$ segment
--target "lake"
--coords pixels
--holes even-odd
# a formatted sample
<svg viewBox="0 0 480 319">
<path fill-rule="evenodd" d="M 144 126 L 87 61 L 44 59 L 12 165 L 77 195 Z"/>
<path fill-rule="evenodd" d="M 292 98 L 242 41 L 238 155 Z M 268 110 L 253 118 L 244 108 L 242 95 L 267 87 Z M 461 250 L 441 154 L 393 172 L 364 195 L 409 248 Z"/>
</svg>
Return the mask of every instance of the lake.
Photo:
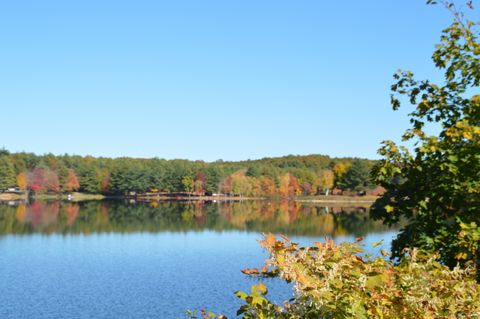
<svg viewBox="0 0 480 319">
<path fill-rule="evenodd" d="M 392 238 L 396 232 L 368 218 L 368 208 L 354 207 L 323 207 L 312 203 L 255 201 L 220 203 L 187 202 L 133 203 L 121 201 L 95 201 L 78 203 L 51 201 L 45 202 L 0 204 L 0 318 L 184 318 L 186 310 L 198 310 L 204 308 L 233 317 L 241 302 L 232 294 L 239 290 L 246 291 L 257 281 L 242 274 L 239 269 L 261 266 L 267 256 L 257 243 L 263 232 L 283 233 L 305 245 L 321 240 L 326 236 L 332 237 L 337 241 L 352 241 L 359 236 L 364 236 L 366 245 L 383 239 L 383 248 L 388 249 Z M 272 299 L 280 302 L 292 297 L 292 287 L 278 280 L 265 280 Z"/>
</svg>

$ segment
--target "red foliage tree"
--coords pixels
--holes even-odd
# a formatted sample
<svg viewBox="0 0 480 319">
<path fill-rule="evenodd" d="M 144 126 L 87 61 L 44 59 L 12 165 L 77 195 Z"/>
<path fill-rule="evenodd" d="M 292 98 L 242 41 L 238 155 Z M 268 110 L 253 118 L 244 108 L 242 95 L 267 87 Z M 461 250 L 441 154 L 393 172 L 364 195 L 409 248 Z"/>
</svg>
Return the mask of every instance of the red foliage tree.
<svg viewBox="0 0 480 319">
<path fill-rule="evenodd" d="M 40 168 L 35 168 L 34 170 L 28 173 L 28 180 L 27 182 L 28 188 L 35 192 L 39 192 L 43 191 L 44 179 L 44 170 Z"/>
<path fill-rule="evenodd" d="M 59 181 L 58 176 L 55 172 L 48 169 L 36 168 L 28 174 L 27 182 L 28 188 L 35 192 L 60 192 L 60 185 Z"/>
</svg>

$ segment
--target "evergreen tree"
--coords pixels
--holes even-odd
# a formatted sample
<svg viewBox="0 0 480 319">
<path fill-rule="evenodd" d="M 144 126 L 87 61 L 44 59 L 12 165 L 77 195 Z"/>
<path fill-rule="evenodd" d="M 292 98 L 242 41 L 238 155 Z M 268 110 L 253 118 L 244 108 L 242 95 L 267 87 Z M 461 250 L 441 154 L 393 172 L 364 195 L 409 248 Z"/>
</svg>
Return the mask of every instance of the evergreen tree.
<svg viewBox="0 0 480 319">
<path fill-rule="evenodd" d="M 0 155 L 0 190 L 6 189 L 10 187 L 12 187 L 16 185 L 16 176 L 15 172 L 14 165 L 10 157 L 4 155 Z"/>
<path fill-rule="evenodd" d="M 348 168 L 340 181 L 339 185 L 340 187 L 358 191 L 360 190 L 364 190 L 370 186 L 371 186 L 370 179 L 370 172 L 371 170 L 369 165 L 364 161 L 354 160 L 349 168 Z"/>
</svg>

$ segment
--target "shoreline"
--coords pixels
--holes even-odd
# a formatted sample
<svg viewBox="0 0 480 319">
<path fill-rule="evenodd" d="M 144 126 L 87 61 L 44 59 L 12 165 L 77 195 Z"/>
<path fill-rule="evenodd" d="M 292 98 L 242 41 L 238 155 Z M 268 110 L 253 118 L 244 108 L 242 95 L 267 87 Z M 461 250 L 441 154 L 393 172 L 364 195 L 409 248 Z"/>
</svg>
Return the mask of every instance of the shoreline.
<svg viewBox="0 0 480 319">
<path fill-rule="evenodd" d="M 31 196 L 35 200 L 66 200 L 74 202 L 97 200 L 106 200 L 110 199 L 125 200 L 132 200 L 140 202 L 149 202 L 156 201 L 160 202 L 167 201 L 193 201 L 236 202 L 258 200 L 282 201 L 282 199 L 275 197 L 270 198 L 264 197 L 248 197 L 226 196 L 135 196 L 108 196 L 100 194 L 72 193 L 70 194 L 39 194 Z M 300 203 L 346 205 L 354 205 L 358 204 L 363 205 L 373 204 L 379 196 L 356 196 L 334 195 L 325 196 L 324 194 L 318 196 L 309 196 L 290 198 L 286 201 L 294 201 Z M 0 202 L 13 201 L 23 201 L 28 200 L 28 195 L 25 193 L 0 193 Z"/>
<path fill-rule="evenodd" d="M 120 197 L 126 199 L 131 199 L 139 201 L 232 201 L 255 200 L 265 200 L 268 198 L 260 197 L 246 197 L 224 196 L 143 196 L 131 197 L 125 196 L 127 197 Z"/>
</svg>

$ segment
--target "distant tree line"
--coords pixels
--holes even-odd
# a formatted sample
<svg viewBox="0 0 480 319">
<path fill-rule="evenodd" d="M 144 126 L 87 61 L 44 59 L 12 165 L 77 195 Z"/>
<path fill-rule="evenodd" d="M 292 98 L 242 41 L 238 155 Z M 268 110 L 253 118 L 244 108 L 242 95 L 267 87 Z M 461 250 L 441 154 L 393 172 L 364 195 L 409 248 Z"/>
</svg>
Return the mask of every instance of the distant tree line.
<svg viewBox="0 0 480 319">
<path fill-rule="evenodd" d="M 329 194 L 333 189 L 363 192 L 375 187 L 370 180 L 370 171 L 375 162 L 371 160 L 352 158 L 331 158 L 323 155 L 291 156 L 234 162 L 218 161 L 210 163 L 201 161 L 129 158 L 108 158 L 87 156 L 65 155 L 57 156 L 52 154 L 40 155 L 29 153 L 11 153 L 3 149 L 0 152 L 0 190 L 15 187 L 37 193 L 65 193 L 74 191 L 112 195 L 124 194 L 128 192 L 185 192 L 198 195 L 219 193 L 238 196 L 271 196 L 290 197 L 304 195 Z"/>
</svg>

